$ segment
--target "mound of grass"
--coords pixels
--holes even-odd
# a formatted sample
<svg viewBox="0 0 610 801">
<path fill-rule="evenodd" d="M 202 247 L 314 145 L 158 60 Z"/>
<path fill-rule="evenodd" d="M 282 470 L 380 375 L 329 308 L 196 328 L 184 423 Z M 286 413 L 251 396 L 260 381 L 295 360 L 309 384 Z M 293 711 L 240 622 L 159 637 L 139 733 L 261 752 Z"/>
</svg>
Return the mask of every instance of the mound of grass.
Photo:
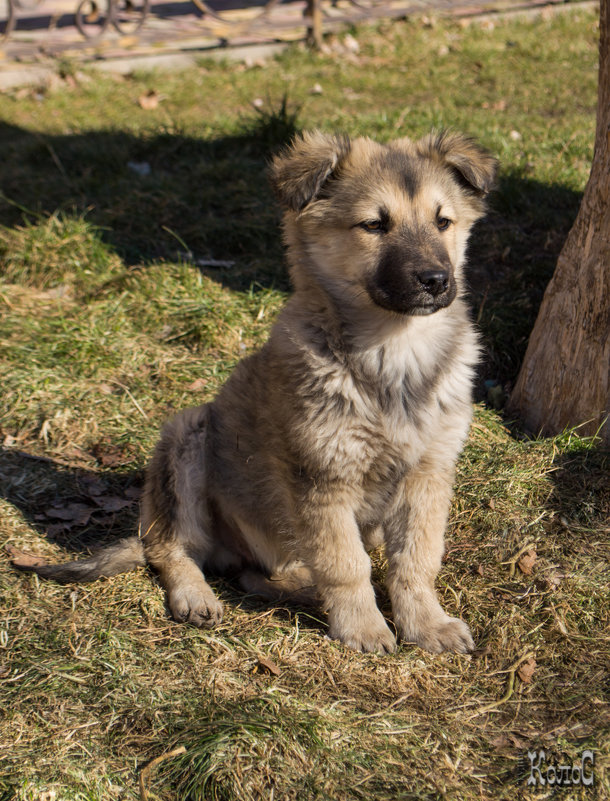
<svg viewBox="0 0 610 801">
<path fill-rule="evenodd" d="M 550 764 L 577 763 L 585 747 L 595 752 L 595 788 L 562 788 L 564 798 L 604 798 L 608 791 L 608 557 L 610 501 L 608 456 L 575 429 L 553 439 L 528 440 L 496 409 L 514 381 L 542 294 L 579 204 L 592 156 L 596 96 L 597 28 L 595 13 L 574 12 L 545 20 L 499 22 L 493 27 L 393 22 L 356 30 L 360 52 L 347 57 L 339 46 L 320 56 L 295 45 L 265 67 L 204 63 L 187 73 L 135 75 L 123 78 L 75 73 L 59 88 L 3 96 L 0 135 L 4 156 L 0 240 L 0 373 L 4 402 L 0 409 L 0 537 L 2 545 L 59 559 L 135 531 L 143 469 L 162 423 L 173 410 L 210 400 L 240 357 L 262 344 L 287 292 L 277 209 L 265 180 L 266 160 L 299 128 L 319 127 L 381 138 L 424 135 L 433 125 L 467 130 L 500 156 L 503 174 L 489 214 L 472 238 L 470 278 L 473 306 L 487 348 L 480 370 L 475 421 L 459 467 L 439 591 L 445 609 L 469 621 L 479 648 L 473 655 L 429 655 L 407 644 L 388 657 L 353 653 L 326 639 L 323 616 L 297 607 L 275 607 L 246 596 L 227 580 L 212 580 L 227 609 L 224 622 L 212 632 L 173 624 L 154 576 L 144 569 L 86 586 L 61 586 L 13 571 L 7 558 L 0 560 L 0 798 L 25 800 L 198 799 L 505 799 L 546 797 L 547 788 L 528 790 L 529 750 L 544 748 Z M 381 608 L 390 617 L 381 552 L 372 564 Z M 161 100 L 155 110 L 142 110 L 136 99 L 153 89 Z"/>
</svg>

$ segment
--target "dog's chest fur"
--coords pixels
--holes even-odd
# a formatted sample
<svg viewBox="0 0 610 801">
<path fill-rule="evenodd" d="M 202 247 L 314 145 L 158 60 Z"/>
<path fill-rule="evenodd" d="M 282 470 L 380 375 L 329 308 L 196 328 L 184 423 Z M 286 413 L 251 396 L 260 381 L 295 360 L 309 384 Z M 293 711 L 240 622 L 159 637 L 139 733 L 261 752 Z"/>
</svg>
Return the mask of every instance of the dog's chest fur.
<svg viewBox="0 0 610 801">
<path fill-rule="evenodd" d="M 321 332 L 308 340 L 316 344 L 302 352 L 298 379 L 302 408 L 296 412 L 301 418 L 293 430 L 294 444 L 304 443 L 298 455 L 309 475 L 314 477 L 318 485 L 342 483 L 356 495 L 362 518 L 371 518 L 391 499 L 399 482 L 419 460 L 432 441 L 443 436 L 444 427 L 455 431 L 457 415 L 465 420 L 459 429 L 465 431 L 470 415 L 470 388 L 473 363 L 476 359 L 475 335 L 466 317 L 459 314 L 457 308 L 450 313 L 430 319 L 412 319 L 409 324 L 379 344 L 365 349 L 340 349 Z"/>
</svg>

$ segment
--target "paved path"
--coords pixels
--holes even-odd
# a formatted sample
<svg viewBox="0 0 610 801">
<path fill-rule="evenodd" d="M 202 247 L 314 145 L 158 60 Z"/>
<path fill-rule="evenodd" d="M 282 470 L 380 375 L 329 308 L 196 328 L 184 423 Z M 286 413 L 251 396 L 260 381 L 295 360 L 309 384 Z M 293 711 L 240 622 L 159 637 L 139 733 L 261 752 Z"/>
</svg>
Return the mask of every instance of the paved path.
<svg viewBox="0 0 610 801">
<path fill-rule="evenodd" d="M 268 55 L 289 41 L 304 38 L 306 31 L 306 0 L 276 0 L 272 8 L 265 10 L 262 0 L 207 0 L 211 13 L 205 13 L 189 0 L 150 0 L 150 7 L 143 26 L 135 33 L 133 19 L 139 20 L 138 15 L 124 14 L 118 30 L 99 9 L 105 8 L 108 0 L 82 0 L 82 25 L 91 38 L 87 38 L 75 27 L 78 0 L 0 0 L 0 35 L 8 15 L 9 2 L 15 8 L 15 28 L 0 43 L 0 90 L 24 83 L 34 83 L 57 71 L 57 58 L 64 58 L 93 64 L 101 68 L 125 72 L 151 66 L 186 66 L 202 55 L 257 59 Z M 596 3 L 560 0 L 353 0 L 322 0 L 324 30 L 340 28 L 352 23 L 377 17 L 402 17 L 422 13 L 465 17 L 521 11 L 525 12 L 550 7 L 557 9 Z M 140 9 L 143 0 L 115 0 L 123 10 L 131 8 Z"/>
</svg>

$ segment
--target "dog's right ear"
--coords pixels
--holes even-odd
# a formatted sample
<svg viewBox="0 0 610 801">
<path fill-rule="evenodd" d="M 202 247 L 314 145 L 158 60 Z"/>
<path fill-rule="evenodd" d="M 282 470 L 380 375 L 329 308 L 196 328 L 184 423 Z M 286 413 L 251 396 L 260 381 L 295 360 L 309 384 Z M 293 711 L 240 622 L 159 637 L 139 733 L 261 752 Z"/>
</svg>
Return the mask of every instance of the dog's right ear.
<svg viewBox="0 0 610 801">
<path fill-rule="evenodd" d="M 316 198 L 323 186 L 349 152 L 351 146 L 349 137 L 324 134 L 318 130 L 297 136 L 287 148 L 274 157 L 269 169 L 270 181 L 281 203 L 286 207 L 295 211 L 300 211 Z"/>
<path fill-rule="evenodd" d="M 471 138 L 460 133 L 448 131 L 429 134 L 417 143 L 418 150 L 424 156 L 438 160 L 445 165 L 453 169 L 465 187 L 473 191 L 481 197 L 487 195 L 494 187 L 498 166 L 498 162 L 495 157 Z"/>
</svg>

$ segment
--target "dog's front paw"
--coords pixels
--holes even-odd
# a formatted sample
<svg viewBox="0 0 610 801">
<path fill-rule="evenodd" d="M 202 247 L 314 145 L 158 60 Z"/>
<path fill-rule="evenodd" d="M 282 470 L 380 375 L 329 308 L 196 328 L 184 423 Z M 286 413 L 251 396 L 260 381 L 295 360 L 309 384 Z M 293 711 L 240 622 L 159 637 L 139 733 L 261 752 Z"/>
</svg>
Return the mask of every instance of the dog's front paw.
<svg viewBox="0 0 610 801">
<path fill-rule="evenodd" d="M 335 611 L 329 615 L 329 637 L 340 641 L 351 649 L 364 652 L 392 653 L 396 647 L 396 638 L 389 628 L 380 612 L 376 608 L 374 612 L 370 612 L 361 615 L 355 614 L 351 611 Z"/>
<path fill-rule="evenodd" d="M 188 622 L 200 628 L 210 628 L 221 622 L 223 613 L 223 607 L 208 584 L 204 582 L 199 586 L 192 585 L 175 588 L 168 594 L 168 602 L 173 618 L 179 622 Z"/>
<path fill-rule="evenodd" d="M 465 622 L 457 618 L 450 617 L 445 615 L 442 619 L 435 619 L 420 627 L 408 629 L 401 632 L 403 639 L 414 642 L 423 649 L 435 654 L 447 651 L 458 653 L 468 653 L 474 650 L 475 646 L 469 627 Z"/>
</svg>

